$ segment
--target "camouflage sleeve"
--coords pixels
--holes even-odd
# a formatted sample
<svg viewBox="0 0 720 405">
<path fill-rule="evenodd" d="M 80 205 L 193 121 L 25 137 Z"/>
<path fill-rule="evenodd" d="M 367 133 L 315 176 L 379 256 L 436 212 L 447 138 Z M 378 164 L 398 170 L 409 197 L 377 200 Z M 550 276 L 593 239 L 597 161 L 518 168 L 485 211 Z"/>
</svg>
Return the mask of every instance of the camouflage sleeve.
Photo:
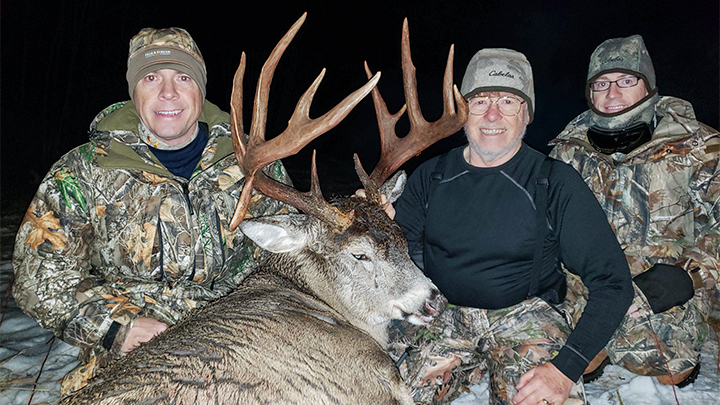
<svg viewBox="0 0 720 405">
<path fill-rule="evenodd" d="M 93 236 L 92 226 L 89 219 L 89 207 L 93 206 L 88 197 L 87 183 L 78 177 L 78 173 L 87 169 L 88 159 L 82 155 L 86 151 L 81 147 L 64 156 L 49 172 L 43 180 L 25 215 L 17 234 L 13 260 L 15 279 L 13 287 L 14 298 L 22 310 L 41 325 L 69 343 L 81 346 L 98 344 L 112 323 L 109 317 L 111 310 L 107 305 L 108 300 L 92 293 L 92 287 L 102 283 L 90 274 L 91 241 Z"/>
<path fill-rule="evenodd" d="M 708 290 L 718 288 L 718 269 L 720 269 L 720 158 L 720 140 L 714 138 L 707 144 L 707 149 L 716 150 L 715 156 L 710 159 L 703 159 L 693 172 L 690 184 L 690 194 L 694 208 L 694 220 L 695 244 L 687 247 L 683 253 L 684 257 L 677 264 L 682 266 L 691 273 L 697 288 L 701 286 Z"/>
<path fill-rule="evenodd" d="M 100 349 L 108 331 L 115 322 L 126 328 L 140 315 L 153 317 L 170 325 L 195 304 L 192 300 L 167 294 L 165 286 L 144 278 L 124 277 L 124 281 L 110 282 L 103 276 L 110 272 L 97 266 L 95 240 L 99 238 L 92 223 L 101 215 L 94 199 L 94 187 L 98 187 L 91 165 L 95 146 L 88 143 L 68 153 L 55 164 L 43 180 L 27 211 L 16 236 L 13 264 L 15 275 L 13 294 L 18 305 L 26 314 L 67 343 L 83 348 Z M 105 347 L 113 346 L 110 338 Z M 124 335 L 120 329 L 118 336 Z"/>
</svg>

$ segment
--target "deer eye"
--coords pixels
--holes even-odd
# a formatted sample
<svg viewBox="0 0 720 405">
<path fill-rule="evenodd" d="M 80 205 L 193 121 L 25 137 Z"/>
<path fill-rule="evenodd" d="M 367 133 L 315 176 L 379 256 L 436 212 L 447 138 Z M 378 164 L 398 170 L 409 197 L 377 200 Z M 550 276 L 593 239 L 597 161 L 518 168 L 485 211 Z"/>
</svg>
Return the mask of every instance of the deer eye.
<svg viewBox="0 0 720 405">
<path fill-rule="evenodd" d="M 371 260 L 364 254 L 353 254 L 353 257 L 358 260 L 363 261 L 367 261 Z"/>
</svg>

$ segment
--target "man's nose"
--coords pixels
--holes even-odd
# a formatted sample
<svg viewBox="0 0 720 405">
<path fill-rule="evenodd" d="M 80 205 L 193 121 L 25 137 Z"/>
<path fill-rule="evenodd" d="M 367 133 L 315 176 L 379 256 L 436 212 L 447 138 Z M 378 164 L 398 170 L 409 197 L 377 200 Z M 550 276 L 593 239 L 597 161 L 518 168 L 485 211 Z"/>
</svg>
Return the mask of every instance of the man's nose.
<svg viewBox="0 0 720 405">
<path fill-rule="evenodd" d="M 618 87 L 616 82 L 611 82 L 606 97 L 609 99 L 614 99 L 618 98 L 622 96 L 622 94 L 619 87 Z"/>
<path fill-rule="evenodd" d="M 160 98 L 169 100 L 177 98 L 178 94 L 176 90 L 174 80 L 165 80 L 162 85 L 160 93 Z"/>
<path fill-rule="evenodd" d="M 500 113 L 499 108 L 496 103 L 492 103 L 485 115 L 485 118 L 490 121 L 495 121 L 502 118 L 502 114 Z"/>
</svg>

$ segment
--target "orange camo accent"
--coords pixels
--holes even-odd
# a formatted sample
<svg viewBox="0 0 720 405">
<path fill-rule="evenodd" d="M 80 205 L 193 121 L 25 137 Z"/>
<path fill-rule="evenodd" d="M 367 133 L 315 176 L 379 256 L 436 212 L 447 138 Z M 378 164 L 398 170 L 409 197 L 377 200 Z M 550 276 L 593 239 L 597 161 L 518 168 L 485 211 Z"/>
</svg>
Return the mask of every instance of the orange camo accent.
<svg viewBox="0 0 720 405">
<path fill-rule="evenodd" d="M 31 206 L 26 213 L 24 219 L 24 223 L 30 223 L 34 229 L 28 235 L 24 243 L 36 251 L 39 246 L 46 241 L 50 242 L 55 250 L 60 250 L 65 248 L 65 243 L 67 239 L 66 235 L 62 232 L 55 231 L 61 229 L 59 218 L 56 218 L 53 211 L 48 211 L 40 217 L 36 217 L 32 212 L 35 210 L 36 206 Z"/>
<path fill-rule="evenodd" d="M 107 300 L 114 301 L 116 304 L 108 303 L 105 307 L 112 308 L 111 315 L 115 315 L 122 311 L 127 311 L 133 315 L 137 315 L 142 308 L 138 306 L 131 303 L 128 297 L 121 294 L 119 294 L 116 296 L 109 294 L 102 294 L 102 297 Z"/>
<path fill-rule="evenodd" d="M 144 171 L 142 173 L 143 177 L 150 181 L 153 185 L 156 185 L 165 182 L 169 181 L 169 179 L 165 177 Z"/>
<path fill-rule="evenodd" d="M 462 357 L 456 353 L 451 353 L 451 357 L 429 357 L 428 359 L 432 361 L 436 366 L 425 368 L 425 374 L 421 380 L 421 385 L 424 386 L 430 384 L 434 384 L 437 379 L 441 378 L 444 384 L 450 381 L 451 373 L 454 368 L 460 366 Z"/>
<path fill-rule="evenodd" d="M 669 155 L 684 155 L 689 153 L 693 148 L 686 145 L 686 139 L 681 140 L 676 142 L 663 144 L 665 145 L 656 149 L 650 159 L 652 161 L 659 160 L 665 158 Z"/>
</svg>

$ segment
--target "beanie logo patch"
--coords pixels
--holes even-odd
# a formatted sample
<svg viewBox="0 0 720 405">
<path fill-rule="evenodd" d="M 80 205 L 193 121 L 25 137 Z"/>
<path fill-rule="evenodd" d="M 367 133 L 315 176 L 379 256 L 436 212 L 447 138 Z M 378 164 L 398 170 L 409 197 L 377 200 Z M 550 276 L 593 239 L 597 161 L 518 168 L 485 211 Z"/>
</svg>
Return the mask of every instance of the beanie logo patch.
<svg viewBox="0 0 720 405">
<path fill-rule="evenodd" d="M 512 78 L 516 78 L 515 77 L 512 73 L 508 72 L 492 70 L 492 71 L 489 72 L 489 76 L 500 76 Z"/>
<path fill-rule="evenodd" d="M 612 57 L 604 59 L 600 61 L 600 64 L 603 65 L 607 63 L 616 62 L 620 62 L 624 60 L 622 56 L 617 55 L 617 56 Z"/>
<path fill-rule="evenodd" d="M 171 50 L 159 49 L 155 50 L 149 51 L 144 54 L 145 58 L 149 58 L 160 55 L 167 56 L 171 54 Z"/>
</svg>

